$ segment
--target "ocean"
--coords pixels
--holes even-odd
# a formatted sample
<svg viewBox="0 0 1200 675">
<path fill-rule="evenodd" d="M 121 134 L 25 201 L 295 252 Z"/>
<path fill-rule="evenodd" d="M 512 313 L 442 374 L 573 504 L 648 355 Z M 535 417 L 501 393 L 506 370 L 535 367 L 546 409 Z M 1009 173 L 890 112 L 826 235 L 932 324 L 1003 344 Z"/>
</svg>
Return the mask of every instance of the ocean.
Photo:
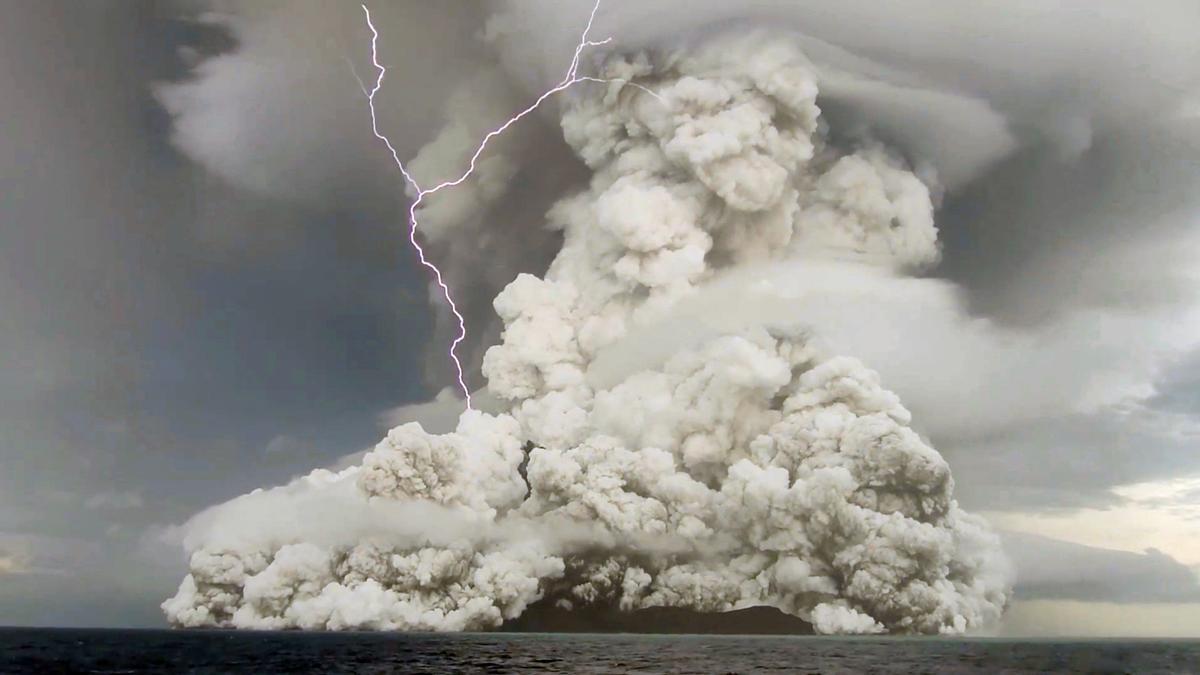
<svg viewBox="0 0 1200 675">
<path fill-rule="evenodd" d="M 256 632 L 0 628 L 0 673 L 384 673 L 1013 673 L 1075 672 L 1098 673 L 1200 673 L 1200 640 L 1101 640 L 1089 641 L 781 636 L 534 634 L 495 633 L 465 634 Z"/>
</svg>

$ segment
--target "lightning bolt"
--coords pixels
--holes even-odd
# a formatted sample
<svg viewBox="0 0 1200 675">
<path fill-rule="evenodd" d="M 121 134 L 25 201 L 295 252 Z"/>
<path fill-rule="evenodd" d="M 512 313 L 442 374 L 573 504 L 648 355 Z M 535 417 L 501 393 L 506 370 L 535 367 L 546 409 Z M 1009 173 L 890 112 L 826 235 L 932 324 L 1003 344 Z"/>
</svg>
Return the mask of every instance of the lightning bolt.
<svg viewBox="0 0 1200 675">
<path fill-rule="evenodd" d="M 477 162 L 491 141 L 538 108 L 547 99 L 579 82 L 607 83 L 628 81 L 577 75 L 581 57 L 586 48 L 608 44 L 612 38 L 596 41 L 588 39 L 602 0 L 595 1 L 565 75 L 559 83 L 539 96 L 534 102 L 485 135 L 471 157 L 467 168 L 459 177 L 439 183 L 427 189 L 420 186 L 404 165 L 391 141 L 379 130 L 375 102 L 375 97 L 382 87 L 387 70 L 379 61 L 377 45 L 379 34 L 371 19 L 371 13 L 365 4 L 361 5 L 371 36 L 371 53 L 372 63 L 378 73 L 374 86 L 366 94 L 369 103 L 372 131 L 375 137 L 383 142 L 404 179 L 416 194 L 408 212 L 409 240 L 418 255 L 421 264 L 431 272 L 458 324 L 459 331 L 449 347 L 449 356 L 455 366 L 458 385 L 464 395 L 467 408 L 471 410 L 471 395 L 465 380 L 464 370 L 457 352 L 459 346 L 466 338 L 466 323 L 439 268 L 429 260 L 417 237 L 418 226 L 417 211 L 426 197 L 445 189 L 454 187 L 466 181 L 475 171 Z M 627 83 L 652 95 L 662 101 L 658 94 L 636 83 Z"/>
</svg>

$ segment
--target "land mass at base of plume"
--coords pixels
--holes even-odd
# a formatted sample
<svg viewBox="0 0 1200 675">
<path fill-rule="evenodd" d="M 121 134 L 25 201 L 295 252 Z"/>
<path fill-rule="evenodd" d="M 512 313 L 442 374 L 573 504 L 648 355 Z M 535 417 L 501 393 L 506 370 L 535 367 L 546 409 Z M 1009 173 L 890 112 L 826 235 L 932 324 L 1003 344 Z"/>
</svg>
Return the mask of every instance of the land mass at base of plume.
<svg viewBox="0 0 1200 675">
<path fill-rule="evenodd" d="M 613 608 L 568 610 L 543 601 L 532 605 L 518 618 L 506 621 L 496 630 L 502 632 L 631 633 L 690 634 L 730 634 L 811 635 L 815 633 L 811 624 L 772 607 L 761 606 L 726 612 L 708 613 L 678 607 L 651 607 L 628 612 Z"/>
</svg>

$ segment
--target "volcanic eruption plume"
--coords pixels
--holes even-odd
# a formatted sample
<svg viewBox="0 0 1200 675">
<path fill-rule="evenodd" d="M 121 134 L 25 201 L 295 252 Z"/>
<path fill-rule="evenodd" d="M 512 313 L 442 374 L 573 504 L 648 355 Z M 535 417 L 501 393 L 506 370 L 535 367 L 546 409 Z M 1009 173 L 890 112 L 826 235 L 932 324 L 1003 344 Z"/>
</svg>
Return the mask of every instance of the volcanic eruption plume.
<svg viewBox="0 0 1200 675">
<path fill-rule="evenodd" d="M 824 633 L 958 633 L 987 626 L 999 617 L 1009 596 L 1009 573 L 997 539 L 984 522 L 958 508 L 947 462 L 910 426 L 911 414 L 866 364 L 831 348 L 801 312 L 749 313 L 740 321 L 705 320 L 730 308 L 694 300 L 736 278 L 746 303 L 776 288 L 768 269 L 830 270 L 883 285 L 938 262 L 933 178 L 870 137 L 840 140 L 817 108 L 818 75 L 793 41 L 761 32 L 718 33 L 675 51 L 623 53 L 611 44 L 587 89 L 575 89 L 560 108 L 563 137 L 592 173 L 586 188 L 559 200 L 547 214 L 548 225 L 562 233 L 562 246 L 542 277 L 520 274 L 493 300 L 504 332 L 482 361 L 487 393 L 447 434 L 430 434 L 417 422 L 395 427 L 359 464 L 337 472 L 319 470 L 288 485 L 245 495 L 198 515 L 189 529 L 190 573 L 163 607 L 172 625 L 252 628 L 470 630 L 493 628 L 540 600 L 564 607 L 678 607 L 711 613 L 765 604 L 802 618 Z M 650 335 L 673 346 L 654 359 L 628 359 Z M 712 329 L 673 336 L 670 328 L 698 322 Z M 680 317 L 685 306 L 699 307 L 700 316 Z"/>
</svg>

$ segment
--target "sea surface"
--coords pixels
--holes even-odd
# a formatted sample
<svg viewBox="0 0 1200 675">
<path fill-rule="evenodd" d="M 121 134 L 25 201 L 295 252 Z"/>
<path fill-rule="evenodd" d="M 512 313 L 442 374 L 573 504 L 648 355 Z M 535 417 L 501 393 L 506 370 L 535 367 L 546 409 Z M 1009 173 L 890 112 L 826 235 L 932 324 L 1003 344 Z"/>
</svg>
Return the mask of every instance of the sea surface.
<svg viewBox="0 0 1200 675">
<path fill-rule="evenodd" d="M 873 638 L 831 638 L 827 637 L 545 634 L 417 634 L 38 629 L 0 629 L 0 673 L 496 673 L 1029 673 L 1052 672 L 1123 673 L 1200 673 L 1200 641 L 1176 640 L 1019 641 L 999 639 Z"/>
</svg>

